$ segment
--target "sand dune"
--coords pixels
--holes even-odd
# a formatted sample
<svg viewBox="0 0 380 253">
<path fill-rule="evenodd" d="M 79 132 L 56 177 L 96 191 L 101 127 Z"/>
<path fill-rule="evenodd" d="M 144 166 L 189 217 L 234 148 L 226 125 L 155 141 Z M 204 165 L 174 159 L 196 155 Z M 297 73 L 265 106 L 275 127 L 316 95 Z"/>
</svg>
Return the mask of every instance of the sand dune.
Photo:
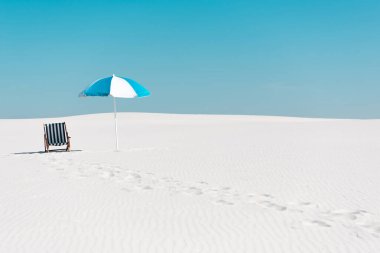
<svg viewBox="0 0 380 253">
<path fill-rule="evenodd" d="M 122 113 L 119 120 L 121 152 L 113 152 L 114 143 L 112 114 L 87 115 L 55 119 L 0 120 L 0 248 L 0 252 L 224 252 L 380 252 L 380 120 L 338 120 L 251 116 L 185 115 Z M 72 140 L 73 152 L 54 152 L 47 154 L 40 152 L 43 148 L 43 135 L 42 122 L 66 121 Z"/>
</svg>

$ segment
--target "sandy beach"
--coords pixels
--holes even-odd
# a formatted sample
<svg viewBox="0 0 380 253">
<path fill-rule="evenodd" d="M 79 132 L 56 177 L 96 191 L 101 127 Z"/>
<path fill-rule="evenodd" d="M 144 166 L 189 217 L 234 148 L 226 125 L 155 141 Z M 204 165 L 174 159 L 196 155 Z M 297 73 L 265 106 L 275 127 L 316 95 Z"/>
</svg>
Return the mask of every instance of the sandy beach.
<svg viewBox="0 0 380 253">
<path fill-rule="evenodd" d="M 120 152 L 114 152 L 113 114 L 99 114 L 47 119 L 0 119 L 0 252 L 82 252 L 179 252 L 183 253 L 260 252 L 318 253 L 335 252 L 348 253 L 353 252 L 380 253 L 380 120 L 348 120 L 250 116 L 150 114 L 146 113 L 119 113 Z M 43 152 L 43 123 L 66 121 L 69 134 L 72 138 L 72 152 Z"/>
</svg>

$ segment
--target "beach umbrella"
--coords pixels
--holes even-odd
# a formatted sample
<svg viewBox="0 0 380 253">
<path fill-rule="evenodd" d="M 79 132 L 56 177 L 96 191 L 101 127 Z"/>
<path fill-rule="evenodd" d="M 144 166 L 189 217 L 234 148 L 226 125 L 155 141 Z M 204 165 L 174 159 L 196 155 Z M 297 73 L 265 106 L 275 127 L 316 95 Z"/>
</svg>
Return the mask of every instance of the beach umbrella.
<svg viewBox="0 0 380 253">
<path fill-rule="evenodd" d="M 116 151 L 119 151 L 118 138 L 117 115 L 117 111 L 116 98 L 130 98 L 150 96 L 150 92 L 134 80 L 123 77 L 119 77 L 114 75 L 109 77 L 108 77 L 97 80 L 90 85 L 79 94 L 80 97 L 94 96 L 98 96 L 105 97 L 109 96 L 113 97 L 114 113 L 115 128 L 116 146 Z"/>
</svg>

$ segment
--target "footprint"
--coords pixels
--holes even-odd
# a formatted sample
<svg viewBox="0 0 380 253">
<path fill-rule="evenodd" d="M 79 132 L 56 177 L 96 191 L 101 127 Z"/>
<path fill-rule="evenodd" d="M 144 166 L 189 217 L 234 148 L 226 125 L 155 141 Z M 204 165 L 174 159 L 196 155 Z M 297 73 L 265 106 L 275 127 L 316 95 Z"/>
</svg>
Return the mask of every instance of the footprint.
<svg viewBox="0 0 380 253">
<path fill-rule="evenodd" d="M 327 227 L 325 228 L 330 227 L 332 226 L 327 223 L 323 221 L 319 220 L 313 220 L 309 222 L 313 225 L 317 225 L 321 227 Z"/>
<path fill-rule="evenodd" d="M 163 177 L 160 179 L 166 182 L 172 182 L 175 180 L 173 178 L 167 177 Z"/>
<path fill-rule="evenodd" d="M 135 173 L 130 173 L 132 174 L 129 174 L 125 177 L 123 178 L 127 181 L 132 182 L 138 182 L 138 184 L 141 180 L 141 176 L 139 174 Z"/>
<path fill-rule="evenodd" d="M 373 236 L 378 237 L 376 238 L 380 238 L 380 226 L 376 226 L 378 227 L 374 227 L 373 230 Z"/>
<path fill-rule="evenodd" d="M 198 188 L 194 187 L 189 187 L 186 192 L 189 193 L 197 195 L 199 195 L 203 194 L 202 190 Z"/>
<path fill-rule="evenodd" d="M 341 209 L 343 210 L 337 210 L 330 212 L 332 211 L 327 212 L 328 215 L 339 218 L 343 218 L 347 220 L 351 220 L 352 221 L 357 220 L 362 217 L 369 213 L 368 212 L 364 210 L 348 211 L 350 210 Z"/>
<path fill-rule="evenodd" d="M 351 230 L 358 236 L 356 230 L 361 231 L 367 231 L 367 233 L 375 237 L 380 238 L 380 224 L 374 220 L 376 217 L 364 210 L 344 210 L 346 209 L 327 211 L 319 207 L 318 203 L 314 203 L 307 201 L 286 202 L 286 205 L 277 204 L 276 198 L 270 194 L 266 193 L 254 193 L 244 194 L 230 187 L 226 186 L 211 185 L 204 181 L 187 182 L 183 182 L 171 177 L 158 177 L 149 172 L 143 172 L 126 168 L 99 163 L 75 162 L 75 160 L 68 159 L 64 160 L 60 157 L 51 154 L 47 159 L 43 159 L 44 163 L 57 170 L 62 170 L 64 175 L 68 178 L 72 177 L 79 179 L 86 177 L 94 177 L 108 179 L 113 182 L 121 183 L 121 190 L 128 193 L 137 190 L 141 192 L 155 190 L 164 190 L 171 194 L 190 194 L 194 196 L 202 195 L 210 201 L 214 203 L 229 206 L 235 205 L 243 202 L 258 205 L 258 208 L 267 208 L 281 212 L 285 211 L 302 213 L 310 217 L 309 215 L 316 215 L 315 218 L 301 223 L 302 224 L 326 228 L 332 227 L 336 222 Z M 292 225 L 295 230 L 298 227 Z"/>
<path fill-rule="evenodd" d="M 288 208 L 287 207 L 273 203 L 269 201 L 260 201 L 260 203 L 269 208 L 272 208 L 278 211 L 284 211 Z"/>
</svg>

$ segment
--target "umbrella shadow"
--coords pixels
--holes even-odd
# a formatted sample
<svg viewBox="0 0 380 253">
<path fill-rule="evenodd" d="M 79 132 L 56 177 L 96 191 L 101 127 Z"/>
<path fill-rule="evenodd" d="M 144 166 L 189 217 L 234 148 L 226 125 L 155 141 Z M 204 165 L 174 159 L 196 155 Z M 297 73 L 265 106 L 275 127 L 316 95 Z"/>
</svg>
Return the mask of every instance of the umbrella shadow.
<svg viewBox="0 0 380 253">
<path fill-rule="evenodd" d="M 66 149 L 56 149 L 54 150 L 50 150 L 49 152 L 41 151 L 37 151 L 23 152 L 11 153 L 14 155 L 23 155 L 40 154 L 57 153 L 65 153 L 67 152 Z M 69 152 L 81 152 L 84 150 L 72 150 Z"/>
</svg>

